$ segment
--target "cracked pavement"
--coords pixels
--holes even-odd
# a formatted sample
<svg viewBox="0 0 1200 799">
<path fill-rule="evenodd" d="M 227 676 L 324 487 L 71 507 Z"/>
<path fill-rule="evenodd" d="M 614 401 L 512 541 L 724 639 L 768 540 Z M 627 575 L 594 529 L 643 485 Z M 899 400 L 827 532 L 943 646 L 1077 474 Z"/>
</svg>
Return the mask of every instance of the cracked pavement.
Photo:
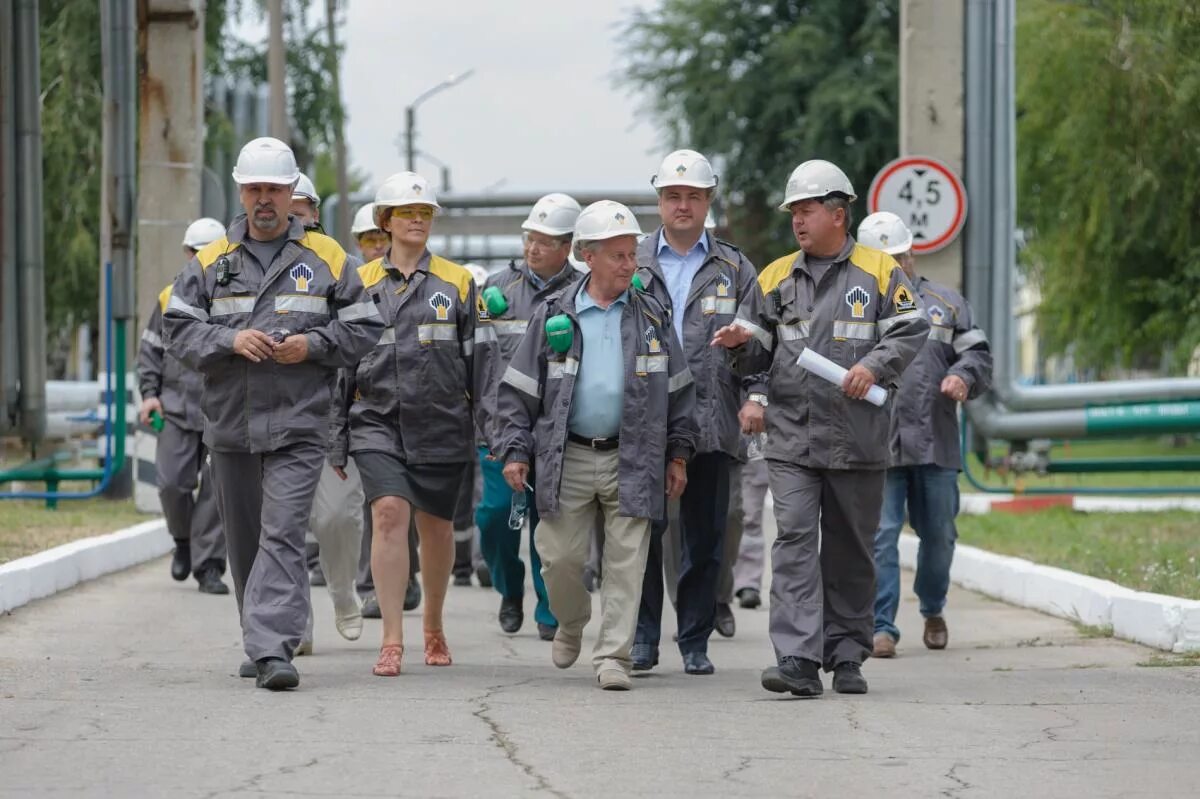
<svg viewBox="0 0 1200 799">
<path fill-rule="evenodd" d="M 662 664 L 625 694 L 599 691 L 587 662 L 593 624 L 579 664 L 564 672 L 551 666 L 550 645 L 537 639 L 529 590 L 524 630 L 510 639 L 496 624 L 499 595 L 477 587 L 449 589 L 446 626 L 455 666 L 426 668 L 420 658 L 420 611 L 408 614 L 405 671 L 397 680 L 371 676 L 380 624 L 369 619 L 359 642 L 338 638 L 325 589 L 313 590 L 317 614 L 316 655 L 297 659 L 302 681 L 298 692 L 272 695 L 235 676 L 242 657 L 232 597 L 201 596 L 191 583 L 173 584 L 164 558 L 29 605 L 0 618 L 0 797 L 467 797 L 719 797 L 863 795 L 977 797 L 1072 795 L 1103 797 L 1200 796 L 1200 668 L 1141 668 L 1152 651 L 1113 640 L 1083 637 L 1068 623 L 954 589 L 947 609 L 951 648 L 938 654 L 923 649 L 915 600 L 907 595 L 901 605 L 899 658 L 865 665 L 871 693 L 857 698 L 827 694 L 816 702 L 780 698 L 759 688 L 759 671 L 771 661 L 766 610 L 738 611 L 735 639 L 714 638 L 709 650 L 718 671 L 713 677 L 687 677 L 670 643 L 674 620 L 665 620 Z"/>
</svg>

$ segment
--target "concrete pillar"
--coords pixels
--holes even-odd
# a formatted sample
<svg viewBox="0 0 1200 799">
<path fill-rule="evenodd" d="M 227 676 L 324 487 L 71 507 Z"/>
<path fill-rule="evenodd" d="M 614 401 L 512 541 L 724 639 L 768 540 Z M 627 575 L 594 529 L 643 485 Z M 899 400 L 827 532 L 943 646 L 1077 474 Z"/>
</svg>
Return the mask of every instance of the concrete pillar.
<svg viewBox="0 0 1200 799">
<path fill-rule="evenodd" d="M 900 21 L 900 155 L 927 155 L 943 161 L 961 177 L 964 164 L 964 0 L 901 0 Z M 962 242 L 961 233 L 959 238 L 937 253 L 918 257 L 918 270 L 928 278 L 962 290 Z"/>
<path fill-rule="evenodd" d="M 138 0 L 139 26 L 138 46 L 140 66 L 139 108 L 139 153 L 136 305 L 137 327 L 129 339 L 136 341 L 162 288 L 176 276 L 184 264 L 181 242 L 188 224 L 200 215 L 204 134 L 203 95 L 204 27 L 203 0 Z"/>
</svg>

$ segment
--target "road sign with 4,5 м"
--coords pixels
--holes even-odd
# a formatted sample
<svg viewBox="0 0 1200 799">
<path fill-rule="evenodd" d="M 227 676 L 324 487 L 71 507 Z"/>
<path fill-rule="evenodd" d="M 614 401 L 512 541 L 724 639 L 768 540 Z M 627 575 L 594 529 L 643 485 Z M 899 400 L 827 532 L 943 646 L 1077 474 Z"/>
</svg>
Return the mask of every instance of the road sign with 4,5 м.
<svg viewBox="0 0 1200 799">
<path fill-rule="evenodd" d="M 889 211 L 898 215 L 913 233 L 913 252 L 920 254 L 934 252 L 950 244 L 962 229 L 966 214 L 966 193 L 962 181 L 948 166 L 936 159 L 923 156 L 905 156 L 886 165 L 873 180 L 868 195 L 868 212 Z"/>
</svg>

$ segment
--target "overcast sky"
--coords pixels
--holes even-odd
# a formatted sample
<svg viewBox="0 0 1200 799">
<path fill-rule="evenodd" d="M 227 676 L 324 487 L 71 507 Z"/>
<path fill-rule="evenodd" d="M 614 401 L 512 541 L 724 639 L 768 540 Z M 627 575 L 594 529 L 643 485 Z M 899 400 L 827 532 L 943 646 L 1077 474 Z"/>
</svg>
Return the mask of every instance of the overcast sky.
<svg viewBox="0 0 1200 799">
<path fill-rule="evenodd" d="M 399 138 L 404 126 L 404 107 L 419 94 L 454 73 L 474 67 L 473 76 L 423 103 L 417 113 L 417 146 L 450 166 L 455 191 L 513 190 L 644 189 L 666 151 L 652 123 L 634 114 L 638 103 L 612 81 L 619 66 L 618 31 L 634 6 L 654 6 L 653 0 L 571 3 L 531 0 L 504 3 L 485 0 L 402 2 L 395 0 L 348 0 L 341 37 L 346 47 L 341 80 L 348 112 L 348 139 L 352 164 L 366 171 L 376 183 L 405 167 Z M 439 185 L 439 168 L 418 158 L 418 170 Z M 241 34 L 261 38 L 266 29 L 258 23 L 240 26 Z"/>
</svg>

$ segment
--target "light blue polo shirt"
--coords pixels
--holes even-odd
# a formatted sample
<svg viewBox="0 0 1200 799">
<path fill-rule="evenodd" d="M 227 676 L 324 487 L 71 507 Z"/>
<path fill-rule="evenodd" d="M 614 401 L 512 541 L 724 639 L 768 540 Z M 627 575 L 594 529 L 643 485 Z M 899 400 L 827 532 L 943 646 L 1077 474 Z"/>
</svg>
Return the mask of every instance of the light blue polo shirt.
<svg viewBox="0 0 1200 799">
<path fill-rule="evenodd" d="M 665 230 L 660 229 L 657 248 L 657 257 L 672 304 L 672 320 L 679 342 L 683 342 L 683 323 L 688 297 L 695 277 L 707 258 L 709 245 L 707 234 L 702 234 L 697 242 L 682 256 L 675 252 L 668 243 L 665 237 Z"/>
<path fill-rule="evenodd" d="M 607 309 L 599 307 L 587 292 L 585 284 L 580 286 L 576 296 L 576 308 L 582 335 L 582 355 L 576 380 L 568 424 L 569 431 L 577 435 L 593 438 L 606 438 L 618 436 L 622 414 L 624 387 L 624 358 L 621 334 L 621 318 L 629 297 L 628 290 L 619 296 Z"/>
</svg>

